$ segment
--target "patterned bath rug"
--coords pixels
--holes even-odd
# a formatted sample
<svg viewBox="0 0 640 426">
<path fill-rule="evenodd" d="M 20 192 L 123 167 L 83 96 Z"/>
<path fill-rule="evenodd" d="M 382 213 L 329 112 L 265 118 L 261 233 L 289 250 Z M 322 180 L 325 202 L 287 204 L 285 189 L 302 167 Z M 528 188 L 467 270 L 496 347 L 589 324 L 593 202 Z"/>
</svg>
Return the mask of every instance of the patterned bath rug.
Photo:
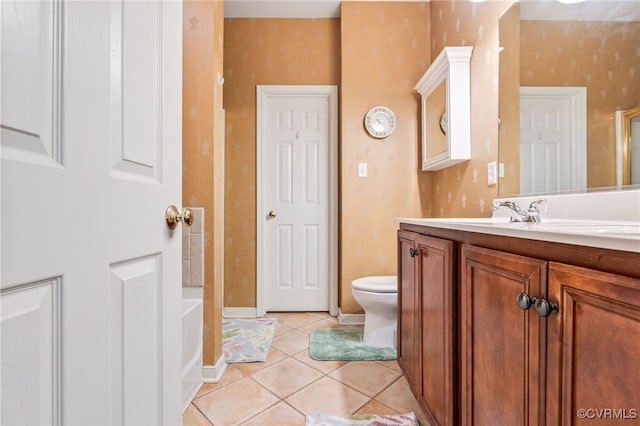
<svg viewBox="0 0 640 426">
<path fill-rule="evenodd" d="M 275 330 L 277 319 L 273 318 L 259 318 L 255 319 L 223 319 L 223 351 L 226 363 L 236 363 L 259 362 L 266 361 Z"/>
<path fill-rule="evenodd" d="M 411 412 L 410 413 L 394 415 L 361 415 L 339 416 L 323 414 L 307 415 L 305 426 L 419 426 L 415 413 Z"/>
<path fill-rule="evenodd" d="M 374 347 L 366 345 L 363 341 L 363 328 L 330 328 L 313 330 L 310 335 L 309 356 L 315 360 L 344 360 L 348 361 L 359 360 L 393 360 L 397 358 L 396 350 L 392 347 Z"/>
</svg>

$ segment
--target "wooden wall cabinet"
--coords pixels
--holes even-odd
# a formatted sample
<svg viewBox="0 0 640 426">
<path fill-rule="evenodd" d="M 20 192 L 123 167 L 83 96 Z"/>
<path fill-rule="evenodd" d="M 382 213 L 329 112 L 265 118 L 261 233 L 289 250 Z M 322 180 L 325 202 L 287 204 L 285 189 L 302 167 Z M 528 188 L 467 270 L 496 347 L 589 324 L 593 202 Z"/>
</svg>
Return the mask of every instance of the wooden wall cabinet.
<svg viewBox="0 0 640 426">
<path fill-rule="evenodd" d="M 640 421 L 640 273 L 640 254 L 635 253 L 446 230 L 402 224 L 398 236 L 400 288 L 399 331 L 399 362 L 427 416 L 433 425 L 573 425 L 588 420 L 596 424 L 626 424 Z M 403 294 L 406 290 L 410 293 L 410 304 Z M 405 330 L 410 320 L 410 334 Z"/>
</svg>

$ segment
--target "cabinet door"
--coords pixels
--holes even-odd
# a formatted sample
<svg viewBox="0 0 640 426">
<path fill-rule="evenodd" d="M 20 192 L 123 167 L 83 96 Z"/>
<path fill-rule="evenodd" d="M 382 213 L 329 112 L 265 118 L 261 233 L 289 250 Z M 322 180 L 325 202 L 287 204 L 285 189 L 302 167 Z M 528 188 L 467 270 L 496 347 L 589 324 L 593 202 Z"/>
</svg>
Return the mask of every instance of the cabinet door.
<svg viewBox="0 0 640 426">
<path fill-rule="evenodd" d="M 420 322 L 420 301 L 419 288 L 416 284 L 416 255 L 415 238 L 419 235 L 411 232 L 398 231 L 398 267 L 399 281 L 398 304 L 398 362 L 404 372 L 409 383 L 416 396 L 420 395 L 420 336 L 419 332 Z"/>
<path fill-rule="evenodd" d="M 560 312 L 549 317 L 547 355 L 547 424 L 573 425 L 581 422 L 601 425 L 618 424 L 637 422 L 640 416 L 640 280 L 551 262 L 549 269 L 549 301 L 558 303 Z"/>
<path fill-rule="evenodd" d="M 525 293 L 532 297 L 545 297 L 543 291 L 546 287 L 546 262 L 539 260 L 467 245 L 463 245 L 461 254 L 460 309 L 461 333 L 460 339 L 461 387 L 461 424 L 478 426 L 489 425 L 538 425 L 543 406 L 540 402 L 543 385 L 544 358 L 540 356 L 544 351 L 546 319 L 539 316 L 533 308 L 521 310 L 515 300 L 519 293 Z"/>
<path fill-rule="evenodd" d="M 421 290 L 421 391 L 418 398 L 422 404 L 432 425 L 454 425 L 454 382 L 455 358 L 454 354 L 455 318 L 454 300 L 453 253 L 454 242 L 423 236 L 419 236 L 416 241 L 418 269 L 418 285 Z"/>
</svg>

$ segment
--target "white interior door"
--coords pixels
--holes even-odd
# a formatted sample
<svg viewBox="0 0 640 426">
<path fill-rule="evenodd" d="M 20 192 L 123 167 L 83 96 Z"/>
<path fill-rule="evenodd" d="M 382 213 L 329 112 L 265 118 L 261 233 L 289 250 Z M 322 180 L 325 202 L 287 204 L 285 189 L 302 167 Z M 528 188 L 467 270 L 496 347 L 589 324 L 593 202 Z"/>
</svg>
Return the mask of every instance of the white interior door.
<svg viewBox="0 0 640 426">
<path fill-rule="evenodd" d="M 331 254 L 333 213 L 331 199 L 331 147 L 335 137 L 335 86 L 313 86 L 281 87 L 258 86 L 260 140 L 259 144 L 260 171 L 258 175 L 260 191 L 258 207 L 259 253 L 260 280 L 264 288 L 264 310 L 269 311 L 328 311 L 330 306 Z"/>
<path fill-rule="evenodd" d="M 142 425 L 177 424 L 181 423 L 180 276 L 181 230 L 169 232 L 164 223 L 165 208 L 181 201 L 181 2 L 118 1 L 87 2 L 67 1 L 1 1 L 0 10 L 2 23 L 1 198 L 1 387 L 0 424 L 133 424 Z"/>
<path fill-rule="evenodd" d="M 586 188 L 586 92 L 584 88 L 522 87 L 520 98 L 520 194 L 528 194 Z"/>
</svg>

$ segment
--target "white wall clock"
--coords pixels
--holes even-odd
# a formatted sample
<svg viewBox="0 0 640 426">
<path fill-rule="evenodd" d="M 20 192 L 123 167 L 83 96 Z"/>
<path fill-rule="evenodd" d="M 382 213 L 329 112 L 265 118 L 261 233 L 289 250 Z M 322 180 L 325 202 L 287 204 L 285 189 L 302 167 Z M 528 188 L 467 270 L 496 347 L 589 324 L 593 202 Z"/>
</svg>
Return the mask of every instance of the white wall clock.
<svg viewBox="0 0 640 426">
<path fill-rule="evenodd" d="M 370 109 L 365 116 L 364 123 L 366 131 L 373 137 L 378 138 L 384 138 L 390 135 L 394 130 L 396 126 L 396 119 L 392 110 L 383 106 L 377 106 Z"/>
</svg>

